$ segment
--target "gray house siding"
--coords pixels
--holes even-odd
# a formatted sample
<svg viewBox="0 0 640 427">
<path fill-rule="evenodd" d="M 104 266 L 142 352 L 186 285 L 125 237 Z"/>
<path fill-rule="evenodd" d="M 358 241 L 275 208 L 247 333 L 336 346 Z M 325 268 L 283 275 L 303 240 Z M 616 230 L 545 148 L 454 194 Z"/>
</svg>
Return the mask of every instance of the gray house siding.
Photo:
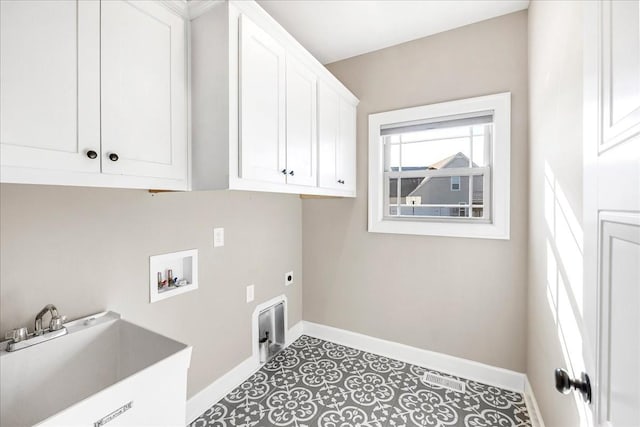
<svg viewBox="0 0 640 427">
<path fill-rule="evenodd" d="M 401 204 L 456 204 L 469 204 L 469 177 L 463 175 L 460 179 L 460 190 L 452 190 L 452 177 L 429 177 L 424 179 L 409 193 L 406 188 L 402 181 Z M 409 207 L 400 207 L 400 215 L 439 216 L 468 216 L 465 208 L 407 206 Z M 432 169 L 463 168 L 469 166 L 469 159 L 463 153 L 459 153 L 428 168 Z M 483 193 L 483 178 L 477 175 L 473 180 L 473 203 L 482 203 Z M 482 216 L 482 209 L 474 209 L 473 216 Z M 391 204 L 395 203 L 396 197 L 395 191 L 390 201 Z M 390 214 L 394 215 L 396 211 L 392 206 Z M 396 181 L 392 180 L 391 185 L 396 185 Z"/>
</svg>

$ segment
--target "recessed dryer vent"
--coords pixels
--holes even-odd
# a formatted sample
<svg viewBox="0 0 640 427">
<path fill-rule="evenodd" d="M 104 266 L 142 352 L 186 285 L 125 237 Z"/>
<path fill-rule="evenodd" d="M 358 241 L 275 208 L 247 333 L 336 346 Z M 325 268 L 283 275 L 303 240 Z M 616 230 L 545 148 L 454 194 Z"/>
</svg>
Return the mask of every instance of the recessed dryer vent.
<svg viewBox="0 0 640 427">
<path fill-rule="evenodd" d="M 258 315 L 258 353 L 260 362 L 264 363 L 285 347 L 285 304 L 283 300 L 260 311 Z"/>
</svg>

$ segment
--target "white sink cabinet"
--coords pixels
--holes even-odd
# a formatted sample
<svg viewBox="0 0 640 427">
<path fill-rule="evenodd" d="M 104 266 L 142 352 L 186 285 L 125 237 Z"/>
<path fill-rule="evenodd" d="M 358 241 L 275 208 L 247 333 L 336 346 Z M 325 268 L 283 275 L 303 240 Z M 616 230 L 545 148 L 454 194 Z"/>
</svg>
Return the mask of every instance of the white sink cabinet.
<svg viewBox="0 0 640 427">
<path fill-rule="evenodd" d="M 93 426 L 110 419 L 107 426 L 184 426 L 186 415 L 187 372 L 190 363 L 191 347 L 122 320 L 117 313 L 107 312 L 66 323 L 67 335 L 12 352 L 3 351 L 7 342 L 0 344 L 0 425 L 16 427 L 31 426 Z"/>
</svg>

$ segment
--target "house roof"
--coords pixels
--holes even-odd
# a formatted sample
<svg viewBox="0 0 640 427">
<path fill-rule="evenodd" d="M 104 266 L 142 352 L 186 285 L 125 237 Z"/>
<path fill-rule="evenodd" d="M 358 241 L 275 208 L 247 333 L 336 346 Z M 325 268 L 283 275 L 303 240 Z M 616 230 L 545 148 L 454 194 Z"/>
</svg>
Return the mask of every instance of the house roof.
<svg viewBox="0 0 640 427">
<path fill-rule="evenodd" d="M 468 163 L 468 157 L 461 152 L 455 154 L 440 160 L 428 166 L 410 167 L 402 167 L 403 171 L 435 170 L 453 167 L 452 163 L 456 160 L 466 159 Z M 429 179 L 429 177 L 425 178 L 403 178 L 401 181 L 401 197 L 405 197 L 409 196 L 421 186 L 425 184 Z M 390 197 L 397 197 L 397 178 L 390 178 Z M 391 171 L 398 171 L 399 167 L 392 167 Z"/>
<path fill-rule="evenodd" d="M 428 169 L 437 170 L 437 169 L 446 168 L 454 159 L 460 155 L 466 157 L 463 153 L 460 152 L 456 154 L 443 159 L 429 166 Z"/>
<path fill-rule="evenodd" d="M 459 152 L 454 155 L 433 164 L 429 167 L 433 167 L 436 169 L 442 169 L 450 167 L 458 167 L 459 165 L 452 164 L 457 160 L 461 160 L 468 165 L 469 159 L 463 152 Z M 418 191 L 430 181 L 431 177 L 426 177 L 406 196 L 411 196 Z M 476 163 L 472 163 L 472 165 L 477 167 Z M 435 167 L 437 164 L 439 167 Z M 474 188 L 476 185 L 474 183 Z"/>
</svg>

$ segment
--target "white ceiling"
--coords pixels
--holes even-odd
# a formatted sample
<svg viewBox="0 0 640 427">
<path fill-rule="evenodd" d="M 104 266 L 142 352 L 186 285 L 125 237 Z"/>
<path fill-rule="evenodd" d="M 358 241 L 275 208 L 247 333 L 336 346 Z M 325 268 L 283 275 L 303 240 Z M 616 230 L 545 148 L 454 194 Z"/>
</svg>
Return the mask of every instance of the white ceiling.
<svg viewBox="0 0 640 427">
<path fill-rule="evenodd" d="M 458 27 L 528 8 L 529 0 L 257 0 L 259 4 L 321 62 L 326 64 Z"/>
</svg>

